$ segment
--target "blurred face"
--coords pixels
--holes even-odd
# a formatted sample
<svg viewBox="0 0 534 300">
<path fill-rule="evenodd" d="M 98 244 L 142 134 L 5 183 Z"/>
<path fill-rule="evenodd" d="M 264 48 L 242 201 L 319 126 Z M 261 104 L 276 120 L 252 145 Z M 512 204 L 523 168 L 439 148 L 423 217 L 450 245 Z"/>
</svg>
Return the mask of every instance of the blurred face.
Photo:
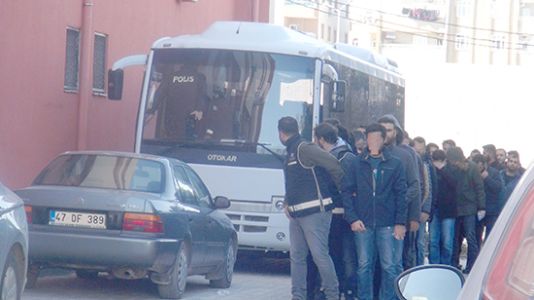
<svg viewBox="0 0 534 300">
<path fill-rule="evenodd" d="M 367 135 L 367 143 L 370 153 L 375 155 L 380 153 L 385 141 L 380 132 L 372 132 Z"/>
<path fill-rule="evenodd" d="M 385 144 L 388 145 L 395 145 L 396 143 L 396 129 L 393 123 L 381 123 L 381 125 L 385 127 L 386 131 L 386 135 Z"/>
<path fill-rule="evenodd" d="M 477 166 L 478 168 L 481 173 L 486 169 L 486 167 L 485 163 L 479 162 L 478 161 Z"/>
<path fill-rule="evenodd" d="M 424 143 L 420 143 L 416 141 L 414 141 L 414 148 L 419 155 L 424 155 L 426 151 L 426 145 Z"/>
<path fill-rule="evenodd" d="M 498 149 L 496 153 L 497 160 L 498 160 L 500 164 L 501 162 L 501 164 L 505 162 L 506 158 L 506 153 L 504 149 Z"/>
<path fill-rule="evenodd" d="M 518 158 L 513 156 L 509 156 L 506 163 L 506 167 L 509 172 L 514 172 L 518 171 L 520 167 L 520 163 Z"/>
<path fill-rule="evenodd" d="M 452 145 L 448 143 L 443 143 L 443 149 L 446 153 L 452 146 Z"/>
<path fill-rule="evenodd" d="M 358 151 L 358 153 L 361 153 L 365 148 L 366 146 L 367 148 L 367 142 L 363 139 L 359 139 L 359 140 L 355 142 L 355 146 Z"/>
<path fill-rule="evenodd" d="M 431 155 L 434 151 L 438 150 L 438 148 L 433 146 L 429 147 L 429 154 Z"/>
<path fill-rule="evenodd" d="M 491 161 L 495 160 L 495 154 L 490 151 L 489 151 L 485 149 L 483 149 L 483 154 L 488 160 L 488 161 L 492 162 Z"/>
</svg>

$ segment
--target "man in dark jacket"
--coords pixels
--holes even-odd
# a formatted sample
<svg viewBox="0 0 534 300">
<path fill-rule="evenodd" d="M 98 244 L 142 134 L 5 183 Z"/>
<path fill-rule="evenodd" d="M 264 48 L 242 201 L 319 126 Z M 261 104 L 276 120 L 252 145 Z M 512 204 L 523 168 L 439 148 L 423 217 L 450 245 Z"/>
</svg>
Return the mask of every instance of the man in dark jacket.
<svg viewBox="0 0 534 300">
<path fill-rule="evenodd" d="M 484 183 L 484 187 L 486 198 L 486 214 L 484 218 L 477 223 L 477 236 L 479 244 L 481 248 L 484 228 L 486 228 L 485 238 L 489 235 L 501 210 L 501 198 L 503 186 L 503 180 L 500 175 L 498 170 L 488 165 L 487 158 L 483 155 L 479 154 L 474 156 L 473 161 L 478 166 Z"/>
<path fill-rule="evenodd" d="M 379 299 L 396 299 L 393 287 L 395 278 L 401 273 L 397 263 L 401 260 L 404 236 L 406 232 L 407 207 L 406 202 L 406 184 L 405 173 L 401 161 L 396 157 L 392 156 L 388 149 L 383 147 L 386 135 L 385 128 L 379 124 L 372 124 L 366 128 L 368 147 L 352 165 L 348 173 L 355 175 L 355 180 L 349 183 L 347 189 L 342 189 L 343 201 L 345 208 L 345 218 L 351 224 L 351 228 L 355 233 L 356 246 L 358 257 L 358 300 L 373 300 L 373 285 L 376 257 L 378 256 L 382 272 Z"/>
<path fill-rule="evenodd" d="M 431 158 L 426 151 L 426 142 L 424 138 L 420 137 L 413 138 L 413 147 L 422 160 L 423 172 L 422 176 L 424 185 L 423 188 L 422 193 L 421 216 L 419 229 L 417 233 L 417 242 L 416 246 L 417 252 L 417 265 L 423 265 L 424 263 L 426 228 L 427 222 L 430 218 L 433 205 L 437 196 L 437 178 L 435 169 L 432 162 Z"/>
<path fill-rule="evenodd" d="M 497 154 L 496 147 L 492 144 L 488 144 L 483 146 L 483 155 L 486 157 L 487 163 L 490 167 L 494 168 L 499 171 L 503 169 L 505 165 L 501 165 L 499 161 L 497 159 Z"/>
<path fill-rule="evenodd" d="M 409 147 L 405 147 L 401 145 L 403 138 L 403 131 L 397 119 L 392 115 L 385 115 L 377 121 L 386 128 L 386 140 L 385 142 L 387 150 L 394 156 L 400 159 L 403 164 L 405 172 L 405 176 L 407 183 L 407 191 L 406 198 L 408 209 L 408 214 L 406 222 L 409 232 L 404 242 L 404 246 L 402 258 L 398 265 L 399 270 L 408 269 L 416 265 L 416 232 L 418 231 L 421 214 L 421 181 L 419 175 L 419 167 L 416 159 L 417 155 L 414 150 Z"/>
<path fill-rule="evenodd" d="M 483 219 L 485 215 L 485 198 L 484 185 L 478 168 L 474 163 L 467 160 L 459 147 L 452 147 L 446 153 L 448 162 L 455 167 L 457 175 L 456 180 L 457 209 L 458 215 L 456 229 L 457 233 L 463 233 L 467 241 L 468 251 L 467 264 L 463 273 L 469 273 L 478 255 L 479 249 L 478 242 L 476 236 L 476 226 L 477 220 Z M 456 239 L 454 255 L 457 255 L 461 246 L 461 242 Z M 452 260 L 456 262 L 456 257 Z"/>
<path fill-rule="evenodd" d="M 356 252 L 354 240 L 354 234 L 349 223 L 344 218 L 344 209 L 341 194 L 337 194 L 333 196 L 335 208 L 333 210 L 332 220 L 329 238 L 329 246 L 330 254 L 333 260 L 340 285 L 340 293 L 343 293 L 346 300 L 350 300 L 354 299 L 356 291 Z M 350 166 L 355 163 L 356 157 L 343 139 L 338 138 L 336 127 L 326 122 L 318 125 L 314 130 L 316 143 L 324 150 L 328 152 L 338 159 L 345 174 L 343 182 L 347 184 L 354 180 L 355 174 L 350 173 Z"/>
<path fill-rule="evenodd" d="M 501 208 L 505 204 L 515 188 L 520 179 L 522 174 L 521 165 L 519 158 L 519 154 L 515 151 L 511 151 L 508 153 L 508 157 L 506 161 L 506 166 L 500 173 L 502 178 L 504 182 L 504 186 L 503 191 L 501 197 L 501 203 L 502 201 Z"/>
<path fill-rule="evenodd" d="M 452 260 L 455 232 L 455 223 L 457 215 L 456 179 L 451 166 L 446 163 L 446 155 L 443 150 L 437 149 L 432 154 L 432 158 L 433 164 L 436 170 L 437 182 L 437 190 L 436 201 L 433 202 L 432 215 L 432 219 L 429 226 L 429 262 L 432 264 L 438 264 L 453 265 Z"/>
<path fill-rule="evenodd" d="M 286 194 L 285 195 L 286 212 L 289 216 L 291 273 L 292 283 L 292 300 L 306 300 L 306 282 L 307 266 L 306 259 L 309 251 L 310 252 L 321 276 L 325 296 L 327 300 L 339 300 L 338 282 L 333 262 L 328 252 L 328 239 L 334 204 L 332 197 L 336 191 L 332 186 L 332 181 L 339 190 L 343 176 L 343 171 L 338 160 L 315 144 L 307 142 L 300 136 L 297 120 L 292 117 L 284 117 L 278 121 L 279 140 L 287 147 L 287 156 L 284 169 Z"/>
</svg>

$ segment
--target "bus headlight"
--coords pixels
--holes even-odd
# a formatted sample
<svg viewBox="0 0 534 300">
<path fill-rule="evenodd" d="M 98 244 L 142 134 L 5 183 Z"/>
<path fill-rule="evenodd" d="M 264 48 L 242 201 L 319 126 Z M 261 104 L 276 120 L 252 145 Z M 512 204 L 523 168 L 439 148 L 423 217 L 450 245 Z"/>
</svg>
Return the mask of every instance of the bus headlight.
<svg viewBox="0 0 534 300">
<path fill-rule="evenodd" d="M 272 202 L 274 206 L 278 212 L 282 212 L 284 208 L 284 197 L 278 196 L 273 196 L 272 198 Z"/>
</svg>

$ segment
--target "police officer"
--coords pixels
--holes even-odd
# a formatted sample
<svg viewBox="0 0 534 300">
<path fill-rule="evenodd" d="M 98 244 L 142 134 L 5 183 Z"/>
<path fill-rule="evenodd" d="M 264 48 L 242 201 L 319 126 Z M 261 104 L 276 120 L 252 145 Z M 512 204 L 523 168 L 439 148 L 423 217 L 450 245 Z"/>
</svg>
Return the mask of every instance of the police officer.
<svg viewBox="0 0 534 300">
<path fill-rule="evenodd" d="M 321 277 L 323 289 L 327 300 L 339 300 L 338 282 L 333 262 L 329 254 L 328 241 L 334 203 L 331 197 L 340 186 L 343 175 L 343 171 L 338 160 L 333 156 L 321 149 L 318 145 L 307 142 L 300 136 L 297 120 L 291 117 L 283 117 L 278 122 L 279 139 L 287 148 L 287 156 L 284 168 L 286 193 L 285 197 L 286 211 L 290 221 L 290 248 L 292 291 L 292 300 L 306 300 L 306 294 L 307 256 L 310 251 Z"/>
</svg>

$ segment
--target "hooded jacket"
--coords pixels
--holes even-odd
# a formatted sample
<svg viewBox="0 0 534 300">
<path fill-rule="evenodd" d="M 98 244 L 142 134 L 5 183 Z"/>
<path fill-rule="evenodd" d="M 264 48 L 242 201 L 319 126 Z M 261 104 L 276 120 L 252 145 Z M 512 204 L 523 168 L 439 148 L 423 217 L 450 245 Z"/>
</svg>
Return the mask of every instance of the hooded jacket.
<svg viewBox="0 0 534 300">
<path fill-rule="evenodd" d="M 344 179 L 342 182 L 342 186 L 352 179 L 352 174 L 348 174 L 350 170 L 350 165 L 355 161 L 356 157 L 352 152 L 348 145 L 343 140 L 339 139 L 334 146 L 330 151 L 330 154 L 337 158 L 341 165 L 341 167 L 345 173 Z M 343 208 L 343 202 L 342 198 L 341 193 L 333 195 L 334 204 L 336 208 Z M 347 179 L 345 177 L 349 176 Z"/>
<path fill-rule="evenodd" d="M 421 213 L 421 185 L 419 175 L 419 170 L 413 155 L 408 150 L 397 145 L 390 145 L 386 147 L 392 156 L 396 156 L 402 162 L 407 184 L 406 198 L 408 209 L 408 216 L 407 221 L 415 221 L 419 222 Z M 380 118 L 378 123 L 383 122 L 393 123 L 398 130 L 397 141 L 402 140 L 403 134 L 402 135 L 403 130 L 398 121 L 393 115 L 387 114 Z"/>
</svg>

